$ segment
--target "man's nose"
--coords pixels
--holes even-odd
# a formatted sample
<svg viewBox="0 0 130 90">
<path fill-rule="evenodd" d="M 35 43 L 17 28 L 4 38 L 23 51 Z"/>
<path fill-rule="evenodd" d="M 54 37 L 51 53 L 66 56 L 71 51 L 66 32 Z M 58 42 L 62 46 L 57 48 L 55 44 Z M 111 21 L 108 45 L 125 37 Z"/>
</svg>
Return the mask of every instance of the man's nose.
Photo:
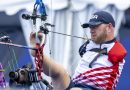
<svg viewBox="0 0 130 90">
<path fill-rule="evenodd" d="M 90 28 L 90 32 L 92 33 L 95 32 L 96 29 L 94 28 Z"/>
</svg>

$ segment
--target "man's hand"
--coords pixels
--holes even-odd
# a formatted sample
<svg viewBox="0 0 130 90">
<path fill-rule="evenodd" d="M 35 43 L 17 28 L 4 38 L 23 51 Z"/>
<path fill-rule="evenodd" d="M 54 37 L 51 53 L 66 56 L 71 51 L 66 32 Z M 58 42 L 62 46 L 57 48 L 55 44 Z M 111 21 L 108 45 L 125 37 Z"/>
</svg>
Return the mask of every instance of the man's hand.
<svg viewBox="0 0 130 90">
<path fill-rule="evenodd" d="M 36 38 L 39 40 L 39 44 L 41 45 L 42 41 L 44 37 L 43 33 L 40 32 L 39 31 L 37 37 L 36 37 L 36 33 L 35 32 L 31 32 L 31 34 L 30 34 L 30 44 L 32 47 L 36 48 L 36 43 L 37 43 Z M 35 56 L 35 51 L 34 50 L 31 50 L 31 54 L 32 54 L 32 56 Z M 38 37 L 38 38 L 37 37 Z"/>
<path fill-rule="evenodd" d="M 30 37 L 30 42 L 31 46 L 35 47 L 36 45 L 36 33 L 35 32 L 31 32 Z M 38 38 L 40 42 L 40 44 L 41 44 L 43 37 L 43 33 L 39 32 L 38 33 Z"/>
</svg>

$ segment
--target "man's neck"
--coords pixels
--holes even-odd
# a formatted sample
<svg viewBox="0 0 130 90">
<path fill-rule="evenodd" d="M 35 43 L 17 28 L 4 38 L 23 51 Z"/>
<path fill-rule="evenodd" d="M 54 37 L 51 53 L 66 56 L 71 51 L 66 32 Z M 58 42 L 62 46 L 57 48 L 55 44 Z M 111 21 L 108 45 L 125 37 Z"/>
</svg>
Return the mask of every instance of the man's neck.
<svg viewBox="0 0 130 90">
<path fill-rule="evenodd" d="M 107 40 L 104 42 L 102 43 L 107 44 L 108 44 L 113 42 L 117 39 L 114 37 L 113 39 Z"/>
</svg>

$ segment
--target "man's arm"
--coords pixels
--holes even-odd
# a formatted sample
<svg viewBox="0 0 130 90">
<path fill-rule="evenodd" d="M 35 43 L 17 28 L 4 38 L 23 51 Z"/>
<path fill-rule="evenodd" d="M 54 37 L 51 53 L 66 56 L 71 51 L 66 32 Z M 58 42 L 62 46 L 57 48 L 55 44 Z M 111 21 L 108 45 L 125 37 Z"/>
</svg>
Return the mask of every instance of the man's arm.
<svg viewBox="0 0 130 90">
<path fill-rule="evenodd" d="M 46 55 L 43 55 L 43 57 L 44 57 L 42 61 L 43 61 L 43 71 L 46 75 L 51 77 L 52 78 L 52 82 L 55 89 L 58 90 L 63 90 L 67 88 L 70 82 L 70 78 L 68 74 L 63 67 L 64 66 L 62 66 L 54 61 L 54 60 Z M 35 45 L 34 41 L 35 39 L 34 33 L 31 33 L 30 38 L 31 45 L 34 47 Z M 35 52 L 36 53 L 33 49 L 31 52 L 32 56 L 35 56 Z M 43 35 L 39 34 L 40 37 L 43 37 L 41 36 Z"/>
<path fill-rule="evenodd" d="M 63 89 L 63 90 L 67 88 L 70 82 L 70 78 L 68 74 L 63 67 L 64 66 L 62 66 L 54 61 L 54 60 L 45 55 L 44 54 L 43 65 L 43 72 L 47 75 L 51 77 L 52 79 L 53 86 L 57 89 Z"/>
</svg>

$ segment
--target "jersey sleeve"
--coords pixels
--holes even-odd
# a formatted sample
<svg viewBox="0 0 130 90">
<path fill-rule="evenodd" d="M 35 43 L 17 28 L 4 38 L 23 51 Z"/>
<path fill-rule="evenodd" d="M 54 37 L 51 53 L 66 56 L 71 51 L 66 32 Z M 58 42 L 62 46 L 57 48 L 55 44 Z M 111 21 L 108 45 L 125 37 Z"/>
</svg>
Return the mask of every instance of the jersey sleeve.
<svg viewBox="0 0 130 90">
<path fill-rule="evenodd" d="M 123 61 L 123 60 L 127 53 L 126 49 L 122 46 L 122 44 L 117 41 L 115 41 L 115 43 L 113 47 L 112 47 L 108 53 L 108 60 L 114 64 L 116 64 L 122 61 Z"/>
</svg>

